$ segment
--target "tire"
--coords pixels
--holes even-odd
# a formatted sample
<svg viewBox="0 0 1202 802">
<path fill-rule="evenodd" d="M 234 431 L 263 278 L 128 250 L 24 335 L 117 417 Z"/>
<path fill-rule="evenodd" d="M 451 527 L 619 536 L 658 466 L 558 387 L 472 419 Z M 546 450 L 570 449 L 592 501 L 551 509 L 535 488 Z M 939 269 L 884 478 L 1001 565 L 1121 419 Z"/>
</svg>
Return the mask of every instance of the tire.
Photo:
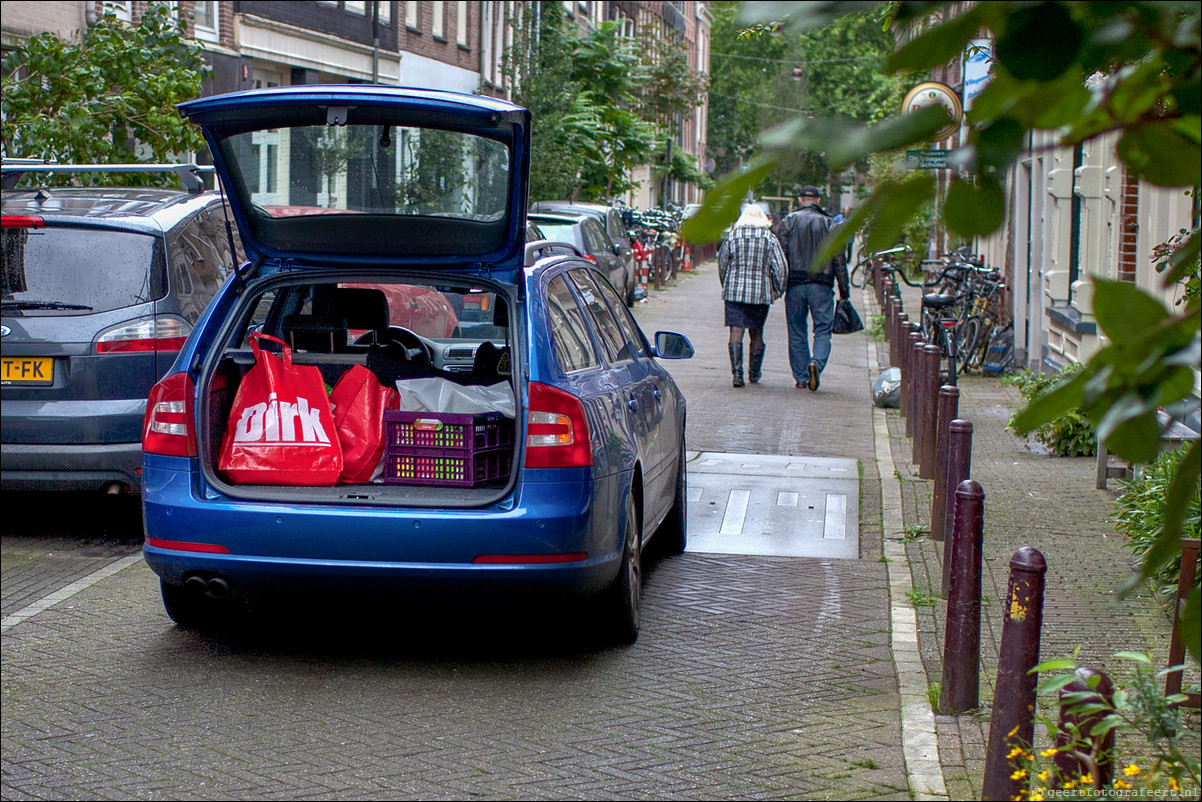
<svg viewBox="0 0 1202 802">
<path fill-rule="evenodd" d="M 627 308 L 633 308 L 635 304 L 635 288 L 638 284 L 637 277 L 637 266 L 636 268 L 636 275 L 629 280 L 626 285 L 624 302 Z"/>
<path fill-rule="evenodd" d="M 624 531 L 621 561 L 617 577 L 603 593 L 601 608 L 604 627 L 608 630 L 613 642 L 618 645 L 628 645 L 637 641 L 640 625 L 641 588 L 642 581 L 641 534 L 632 493 L 628 498 L 626 508 L 626 525 Z"/>
<path fill-rule="evenodd" d="M 977 367 L 972 362 L 979 349 L 979 339 L 981 335 L 981 322 L 979 318 L 971 317 L 964 321 L 957 334 L 957 351 L 960 356 L 958 373 L 962 374 L 970 367 Z"/>
<path fill-rule="evenodd" d="M 684 444 L 682 440 L 680 447 L 680 454 L 678 464 L 678 475 L 673 505 L 667 516 L 660 525 L 656 534 L 656 542 L 664 555 L 673 556 L 683 553 L 687 545 L 687 479 Z"/>
<path fill-rule="evenodd" d="M 183 629 L 202 631 L 211 631 L 227 629 L 235 622 L 242 605 L 238 602 L 226 599 L 216 599 L 161 580 L 161 593 L 165 609 L 169 617 Z"/>
</svg>

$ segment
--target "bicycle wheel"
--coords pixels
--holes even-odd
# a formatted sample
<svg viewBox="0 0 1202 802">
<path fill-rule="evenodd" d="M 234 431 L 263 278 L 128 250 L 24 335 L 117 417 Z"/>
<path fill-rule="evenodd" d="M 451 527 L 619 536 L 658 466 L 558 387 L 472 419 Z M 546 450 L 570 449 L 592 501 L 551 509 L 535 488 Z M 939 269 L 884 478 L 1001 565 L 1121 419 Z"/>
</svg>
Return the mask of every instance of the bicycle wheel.
<svg viewBox="0 0 1202 802">
<path fill-rule="evenodd" d="M 955 336 L 957 343 L 957 352 L 960 356 L 958 372 L 962 374 L 971 367 L 978 367 L 974 363 L 980 349 L 979 344 L 982 328 L 980 319 L 976 317 L 969 317 L 957 328 Z"/>
<path fill-rule="evenodd" d="M 940 374 L 941 384 L 956 386 L 958 373 L 956 340 L 954 328 L 943 326 L 941 330 L 941 338 L 938 342 L 943 352 L 940 365 Z"/>
</svg>

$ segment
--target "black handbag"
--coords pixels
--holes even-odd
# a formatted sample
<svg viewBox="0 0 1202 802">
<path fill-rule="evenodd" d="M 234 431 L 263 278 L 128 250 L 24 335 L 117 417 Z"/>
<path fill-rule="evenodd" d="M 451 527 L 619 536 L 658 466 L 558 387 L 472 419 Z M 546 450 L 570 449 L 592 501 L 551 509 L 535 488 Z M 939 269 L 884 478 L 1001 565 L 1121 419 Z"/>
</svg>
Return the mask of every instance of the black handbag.
<svg viewBox="0 0 1202 802">
<path fill-rule="evenodd" d="M 864 328 L 861 318 L 849 299 L 844 298 L 837 300 L 834 318 L 833 334 L 848 334 L 860 331 Z"/>
</svg>

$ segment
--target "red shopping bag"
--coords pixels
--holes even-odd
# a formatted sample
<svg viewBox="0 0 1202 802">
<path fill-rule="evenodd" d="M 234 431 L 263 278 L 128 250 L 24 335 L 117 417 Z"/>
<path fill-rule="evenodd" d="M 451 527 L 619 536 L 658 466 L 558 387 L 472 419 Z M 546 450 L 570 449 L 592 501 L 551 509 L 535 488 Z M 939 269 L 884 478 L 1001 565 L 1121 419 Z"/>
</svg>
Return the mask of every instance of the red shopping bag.
<svg viewBox="0 0 1202 802">
<path fill-rule="evenodd" d="M 232 482 L 246 484 L 335 486 L 343 466 L 342 450 L 336 433 L 324 382 L 317 366 L 293 365 L 291 348 L 279 339 L 255 332 L 249 339 L 256 361 L 242 379 L 235 397 L 221 451 L 218 467 Z M 261 350 L 260 340 L 270 340 L 283 346 L 282 356 Z"/>
<path fill-rule="evenodd" d="M 335 429 L 343 452 L 343 468 L 339 481 L 346 483 L 368 482 L 381 459 L 385 448 L 383 414 L 385 410 L 399 409 L 399 394 L 396 389 L 383 386 L 372 371 L 361 365 L 354 365 L 341 376 L 330 394 Z"/>
</svg>

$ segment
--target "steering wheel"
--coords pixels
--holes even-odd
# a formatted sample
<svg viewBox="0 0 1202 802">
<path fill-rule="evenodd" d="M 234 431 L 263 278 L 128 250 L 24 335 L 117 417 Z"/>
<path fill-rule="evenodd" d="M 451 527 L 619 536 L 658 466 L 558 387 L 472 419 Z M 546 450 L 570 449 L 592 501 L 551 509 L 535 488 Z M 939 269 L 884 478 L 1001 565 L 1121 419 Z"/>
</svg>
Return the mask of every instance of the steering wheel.
<svg viewBox="0 0 1202 802">
<path fill-rule="evenodd" d="M 410 330 L 399 326 L 390 326 L 385 328 L 368 331 L 358 337 L 355 341 L 355 345 L 371 345 L 376 344 L 388 347 L 395 346 L 404 354 L 405 359 L 412 360 L 423 357 L 426 361 L 433 362 L 433 354 L 430 348 L 420 337 Z"/>
</svg>

